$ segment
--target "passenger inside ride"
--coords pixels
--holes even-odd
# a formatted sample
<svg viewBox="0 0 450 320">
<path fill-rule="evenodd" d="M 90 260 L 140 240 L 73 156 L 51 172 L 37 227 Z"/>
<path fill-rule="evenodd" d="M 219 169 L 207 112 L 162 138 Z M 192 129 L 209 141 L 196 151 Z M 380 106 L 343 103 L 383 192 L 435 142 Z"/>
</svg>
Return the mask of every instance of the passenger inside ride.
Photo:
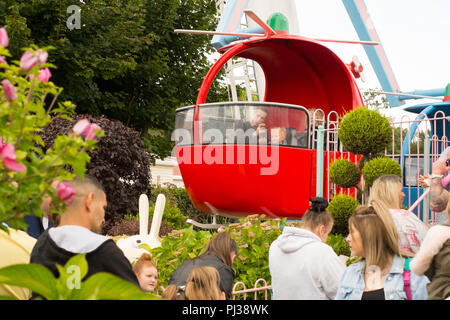
<svg viewBox="0 0 450 320">
<path fill-rule="evenodd" d="M 275 128 L 271 128 L 271 144 L 280 145 L 286 145 L 287 143 L 286 136 L 287 138 L 287 133 L 286 128 L 282 127 L 273 127 Z"/>
<path fill-rule="evenodd" d="M 251 116 L 249 121 L 240 121 L 236 123 L 236 129 L 242 129 L 245 133 L 249 133 L 247 130 L 251 129 L 250 135 L 258 139 L 254 141 L 252 139 L 251 143 L 257 142 L 260 144 L 267 143 L 267 130 L 265 122 L 268 112 L 266 108 L 262 107 L 257 107 L 252 113 L 251 111 Z"/>
</svg>

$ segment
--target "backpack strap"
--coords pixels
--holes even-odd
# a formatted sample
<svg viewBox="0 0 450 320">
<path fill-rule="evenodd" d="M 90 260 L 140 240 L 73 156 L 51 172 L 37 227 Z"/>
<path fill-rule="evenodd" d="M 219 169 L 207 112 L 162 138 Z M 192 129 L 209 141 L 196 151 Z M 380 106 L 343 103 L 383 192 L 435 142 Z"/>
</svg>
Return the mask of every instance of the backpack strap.
<svg viewBox="0 0 450 320">
<path fill-rule="evenodd" d="M 412 300 L 411 287 L 411 273 L 410 269 L 409 264 L 411 258 L 405 258 L 404 261 L 404 269 L 403 276 L 404 284 L 404 288 L 407 298 L 407 300 Z"/>
</svg>

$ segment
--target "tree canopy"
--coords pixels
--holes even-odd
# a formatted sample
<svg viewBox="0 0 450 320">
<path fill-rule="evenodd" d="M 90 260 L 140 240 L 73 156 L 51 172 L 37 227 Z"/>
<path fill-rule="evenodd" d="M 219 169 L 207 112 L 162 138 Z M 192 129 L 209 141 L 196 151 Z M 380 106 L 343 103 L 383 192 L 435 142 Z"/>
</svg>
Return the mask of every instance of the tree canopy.
<svg viewBox="0 0 450 320">
<path fill-rule="evenodd" d="M 53 82 L 64 88 L 61 98 L 77 105 L 76 111 L 81 114 L 102 115 L 119 120 L 126 126 L 134 127 L 149 144 L 149 151 L 161 157 L 169 155 L 172 148 L 170 137 L 174 124 L 175 109 L 182 106 L 194 104 L 202 81 L 211 64 L 207 57 L 214 49 L 209 45 L 210 37 L 202 35 L 174 34 L 173 29 L 185 29 L 214 30 L 218 21 L 215 0 L 91 0 L 82 2 L 70 0 L 0 0 L 0 26 L 5 26 L 12 41 L 10 51 L 16 56 L 26 44 L 33 43 L 39 46 L 53 46 L 49 62 L 59 67 L 53 73 Z M 80 8 L 80 28 L 71 30 L 67 23 L 73 13 L 67 9 L 74 4 Z M 223 94 L 217 81 L 211 92 L 213 100 L 215 92 Z"/>
</svg>

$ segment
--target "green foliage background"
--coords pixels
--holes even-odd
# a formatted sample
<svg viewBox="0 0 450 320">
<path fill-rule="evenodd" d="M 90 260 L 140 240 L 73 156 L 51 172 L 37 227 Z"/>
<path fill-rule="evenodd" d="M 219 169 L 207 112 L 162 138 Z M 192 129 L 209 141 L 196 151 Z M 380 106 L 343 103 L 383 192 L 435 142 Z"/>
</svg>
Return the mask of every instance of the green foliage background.
<svg viewBox="0 0 450 320">
<path fill-rule="evenodd" d="M 82 2 L 69 0 L 0 0 L 0 26 L 5 26 L 11 39 L 10 51 L 16 56 L 31 42 L 39 46 L 54 46 L 54 50 L 48 61 L 59 68 L 52 71 L 53 81 L 66 89 L 61 94 L 61 99 L 72 101 L 77 107 L 76 112 L 81 114 L 104 115 L 111 119 L 116 119 L 140 132 L 149 150 L 154 156 L 163 158 L 169 155 L 173 146 L 169 139 L 174 127 L 175 108 L 194 104 L 202 81 L 212 63 L 208 59 L 208 54 L 216 51 L 209 45 L 210 37 L 205 35 L 174 34 L 173 29 L 215 30 L 218 20 L 215 0 L 91 0 Z M 71 14 L 66 12 L 68 7 L 75 4 L 81 8 L 81 29 L 69 30 L 66 23 Z M 228 101 L 226 86 L 215 80 L 208 97 L 212 101 Z"/>
</svg>

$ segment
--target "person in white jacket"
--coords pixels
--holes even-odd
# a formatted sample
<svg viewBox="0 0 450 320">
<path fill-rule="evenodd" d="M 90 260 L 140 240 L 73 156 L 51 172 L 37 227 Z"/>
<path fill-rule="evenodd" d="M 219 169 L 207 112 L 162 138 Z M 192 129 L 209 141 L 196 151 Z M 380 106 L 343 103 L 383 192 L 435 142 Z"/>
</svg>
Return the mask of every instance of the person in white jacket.
<svg viewBox="0 0 450 320">
<path fill-rule="evenodd" d="M 346 266 L 342 260 L 338 257 L 331 247 L 325 243 L 334 223 L 333 218 L 326 208 L 329 202 L 322 198 L 313 198 L 311 202 L 313 207 L 304 214 L 299 228 L 293 227 L 284 227 L 282 234 L 271 244 L 269 252 L 269 265 L 272 281 L 273 300 L 330 300 L 334 299 Z"/>
</svg>

